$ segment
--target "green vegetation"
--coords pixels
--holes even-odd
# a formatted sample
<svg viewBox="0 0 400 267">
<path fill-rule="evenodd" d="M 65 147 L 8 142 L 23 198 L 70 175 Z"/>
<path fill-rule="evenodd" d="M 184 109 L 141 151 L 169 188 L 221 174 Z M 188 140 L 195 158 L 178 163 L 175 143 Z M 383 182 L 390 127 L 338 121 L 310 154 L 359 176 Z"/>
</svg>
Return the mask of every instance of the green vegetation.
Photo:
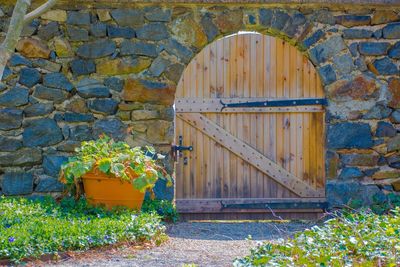
<svg viewBox="0 0 400 267">
<path fill-rule="evenodd" d="M 140 147 L 131 148 L 126 142 L 116 142 L 107 136 L 103 136 L 98 139 L 93 141 L 82 142 L 81 147 L 76 149 L 76 156 L 70 158 L 68 162 L 62 166 L 61 173 L 61 181 L 66 184 L 70 192 L 74 192 L 77 197 L 81 194 L 79 185 L 82 176 L 96 168 L 102 172 L 109 175 L 113 175 L 121 180 L 131 182 L 135 188 L 143 192 L 147 190 L 151 191 L 158 179 L 161 178 L 168 180 L 168 185 L 172 185 L 171 178 L 161 166 L 151 157 L 155 155 L 157 159 L 161 159 L 163 156 L 155 153 L 153 147 L 146 147 L 145 151 Z"/>
<path fill-rule="evenodd" d="M 109 211 L 96 207 L 90 207 L 83 199 L 76 201 L 70 198 L 66 198 L 58 205 L 51 197 L 40 200 L 30 200 L 23 198 L 8 198 L 0 197 L 0 259 L 6 258 L 17 262 L 28 257 L 38 257 L 44 254 L 50 254 L 70 250 L 86 250 L 93 247 L 114 244 L 127 241 L 132 242 L 141 242 L 154 240 L 156 244 L 165 239 L 165 226 L 161 223 L 160 216 L 154 213 L 139 213 L 123 209 L 117 209 Z"/>
<path fill-rule="evenodd" d="M 172 222 L 174 223 L 178 221 L 179 217 L 178 213 L 175 206 L 171 201 L 165 200 L 160 200 L 154 199 L 156 200 L 145 200 L 142 206 L 142 212 L 151 212 L 155 211 L 163 220 L 164 221 L 168 222 Z"/>
<path fill-rule="evenodd" d="M 325 222 L 321 227 L 316 226 L 297 234 L 293 238 L 286 240 L 279 240 L 273 243 L 265 243 L 251 250 L 251 255 L 235 260 L 234 266 L 368 266 L 399 266 L 400 262 L 400 209 L 397 208 L 389 214 L 385 215 L 378 215 L 369 211 L 362 211 L 355 213 L 343 213 Z"/>
</svg>

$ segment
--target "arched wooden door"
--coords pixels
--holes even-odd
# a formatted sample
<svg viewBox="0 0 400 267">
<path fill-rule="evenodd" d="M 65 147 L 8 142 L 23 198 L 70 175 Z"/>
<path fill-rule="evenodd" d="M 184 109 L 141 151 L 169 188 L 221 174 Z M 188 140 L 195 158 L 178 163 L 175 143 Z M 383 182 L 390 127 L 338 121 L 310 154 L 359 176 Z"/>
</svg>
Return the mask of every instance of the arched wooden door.
<svg viewBox="0 0 400 267">
<path fill-rule="evenodd" d="M 178 210 L 182 213 L 199 214 L 220 214 L 219 218 L 236 218 L 234 214 L 246 212 L 251 219 L 253 215 L 272 211 L 281 212 L 321 211 L 325 195 L 324 150 L 324 94 L 319 77 L 313 65 L 297 49 L 281 39 L 254 33 L 244 33 L 225 37 L 209 45 L 198 54 L 186 68 L 177 88 L 175 104 L 176 116 L 176 141 L 178 153 L 176 169 L 176 202 Z M 186 146 L 191 146 L 193 150 L 187 150 Z M 297 215 L 291 217 L 303 217 Z"/>
</svg>

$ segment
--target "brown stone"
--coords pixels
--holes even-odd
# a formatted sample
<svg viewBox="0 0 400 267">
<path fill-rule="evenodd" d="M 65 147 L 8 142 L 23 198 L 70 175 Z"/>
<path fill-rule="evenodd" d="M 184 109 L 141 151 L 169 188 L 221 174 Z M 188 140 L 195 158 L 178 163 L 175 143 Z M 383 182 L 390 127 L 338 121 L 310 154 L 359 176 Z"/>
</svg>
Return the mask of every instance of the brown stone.
<svg viewBox="0 0 400 267">
<path fill-rule="evenodd" d="M 58 151 L 67 152 L 75 152 L 75 149 L 79 147 L 80 147 L 81 143 L 78 141 L 66 141 L 63 143 L 56 147 Z"/>
<path fill-rule="evenodd" d="M 327 88 L 330 97 L 335 98 L 343 98 L 345 99 L 349 97 L 354 100 L 367 100 L 376 92 L 377 88 L 375 81 L 371 78 L 367 77 L 363 75 L 358 75 L 354 79 L 350 81 L 346 80 L 340 80 L 334 83 Z"/>
<path fill-rule="evenodd" d="M 53 42 L 52 45 L 58 57 L 73 57 L 74 55 L 74 53 L 70 44 L 66 39 L 59 37 L 55 37 Z"/>
<path fill-rule="evenodd" d="M 389 139 L 387 142 L 387 148 L 388 152 L 392 152 L 395 151 L 400 150 L 400 135 L 398 135 L 394 137 Z"/>
<path fill-rule="evenodd" d="M 338 154 L 334 152 L 328 151 L 326 155 L 326 168 L 327 172 L 326 174 L 328 179 L 333 179 L 337 178 L 337 174 L 339 167 L 340 162 Z"/>
<path fill-rule="evenodd" d="M 99 18 L 99 20 L 103 22 L 108 21 L 112 19 L 108 10 L 104 9 L 99 9 L 98 11 L 97 9 L 97 14 Z"/>
<path fill-rule="evenodd" d="M 396 78 L 391 78 L 389 81 L 388 88 L 391 94 L 391 101 L 389 102 L 389 106 L 393 108 L 400 108 L 400 79 Z"/>
<path fill-rule="evenodd" d="M 129 111 L 141 109 L 143 108 L 143 104 L 141 103 L 120 103 L 118 108 L 120 109 L 118 110 Z"/>
<path fill-rule="evenodd" d="M 88 107 L 87 109 L 86 103 L 83 99 L 79 98 L 74 98 L 76 99 L 72 99 L 69 103 L 66 104 L 66 110 L 76 113 L 84 113 L 88 112 Z"/>
<path fill-rule="evenodd" d="M 383 169 L 373 174 L 372 178 L 377 180 L 386 179 L 390 179 L 399 178 L 400 176 L 400 170 L 392 169 Z"/>
<path fill-rule="evenodd" d="M 173 126 L 172 122 L 165 121 L 161 120 L 157 120 L 153 121 L 149 121 L 149 123 L 147 123 L 147 132 L 146 130 L 147 136 L 147 141 L 153 144 L 168 144 L 172 143 L 173 137 Z"/>
<path fill-rule="evenodd" d="M 52 21 L 65 22 L 67 19 L 67 12 L 64 10 L 51 10 L 49 11 L 48 11 L 42 15 L 41 14 L 41 18 L 47 20 Z"/>
<path fill-rule="evenodd" d="M 116 116 L 120 118 L 122 121 L 126 121 L 130 120 L 131 115 L 129 114 L 132 114 L 128 111 L 121 111 L 121 110 L 117 112 Z"/>
<path fill-rule="evenodd" d="M 133 79 L 129 79 L 125 82 L 125 86 L 121 96 L 123 100 L 129 101 L 142 102 L 150 102 L 165 105 L 171 105 L 174 101 L 175 87 L 170 85 L 166 88 L 149 88 L 142 82 L 138 80 Z"/>
<path fill-rule="evenodd" d="M 181 17 L 176 19 L 173 23 L 172 27 L 172 31 L 174 35 L 179 37 L 180 40 L 195 47 L 200 48 L 204 47 L 207 43 L 207 37 L 199 23 L 195 22 L 190 16 Z"/>
<path fill-rule="evenodd" d="M 216 16 L 215 23 L 222 33 L 234 33 L 242 29 L 243 27 L 243 12 L 240 10 L 230 10 L 226 11 L 226 10 Z"/>
<path fill-rule="evenodd" d="M 133 110 L 131 114 L 132 120 L 146 120 L 159 118 L 160 116 L 158 112 L 154 110 L 135 110 L 134 112 Z"/>
<path fill-rule="evenodd" d="M 396 21 L 400 18 L 399 17 L 396 12 L 395 12 L 391 10 L 376 10 L 373 15 L 371 21 L 371 23 L 372 25 L 383 24 L 390 22 Z"/>
<path fill-rule="evenodd" d="M 98 74 L 103 75 L 117 75 L 128 74 L 139 73 L 151 65 L 151 59 L 143 57 L 133 58 L 135 59 L 129 58 L 105 59 L 99 61 L 96 65 L 96 69 Z"/>
<path fill-rule="evenodd" d="M 391 184 L 393 187 L 394 191 L 395 191 L 399 192 L 400 190 L 400 180 L 397 180 Z"/>
<path fill-rule="evenodd" d="M 131 126 L 132 131 L 143 133 L 145 133 L 147 129 L 147 127 L 146 123 L 142 122 L 133 122 L 132 121 Z"/>
<path fill-rule="evenodd" d="M 368 154 L 343 154 L 341 155 L 341 159 L 342 163 L 348 166 L 376 166 L 378 162 L 379 158 L 379 156 L 376 152 L 372 152 Z"/>
<path fill-rule="evenodd" d="M 17 43 L 16 50 L 26 57 L 33 58 L 41 58 L 48 59 L 50 55 L 50 50 L 46 44 L 36 39 L 30 38 L 23 38 Z"/>
<path fill-rule="evenodd" d="M 374 147 L 373 148 L 377 153 L 382 154 L 386 154 L 387 152 L 387 146 L 384 142 L 384 144 L 381 144 Z"/>
</svg>

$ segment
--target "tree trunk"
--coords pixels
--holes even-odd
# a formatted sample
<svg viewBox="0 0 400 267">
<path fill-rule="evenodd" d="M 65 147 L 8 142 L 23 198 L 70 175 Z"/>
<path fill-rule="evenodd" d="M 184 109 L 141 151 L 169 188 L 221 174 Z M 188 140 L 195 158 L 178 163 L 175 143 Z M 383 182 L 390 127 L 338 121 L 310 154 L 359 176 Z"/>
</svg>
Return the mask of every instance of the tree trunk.
<svg viewBox="0 0 400 267">
<path fill-rule="evenodd" d="M 5 67 L 7 62 L 11 56 L 20 37 L 24 24 L 24 18 L 31 3 L 31 0 L 17 0 L 16 4 L 14 8 L 10 23 L 6 37 L 4 41 L 0 47 L 0 81 L 2 79 Z"/>
</svg>

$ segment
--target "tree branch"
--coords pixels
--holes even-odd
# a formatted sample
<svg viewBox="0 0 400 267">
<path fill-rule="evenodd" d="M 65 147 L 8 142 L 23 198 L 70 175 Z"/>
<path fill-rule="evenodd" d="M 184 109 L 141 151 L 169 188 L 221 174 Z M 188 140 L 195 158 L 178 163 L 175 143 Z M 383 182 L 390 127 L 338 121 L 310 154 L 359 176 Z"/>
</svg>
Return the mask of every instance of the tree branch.
<svg viewBox="0 0 400 267">
<path fill-rule="evenodd" d="M 57 2 L 57 0 L 48 0 L 48 1 L 34 10 L 27 14 L 26 14 L 24 18 L 24 22 L 25 24 L 40 16 L 44 13 L 46 12 L 54 6 Z"/>
</svg>

